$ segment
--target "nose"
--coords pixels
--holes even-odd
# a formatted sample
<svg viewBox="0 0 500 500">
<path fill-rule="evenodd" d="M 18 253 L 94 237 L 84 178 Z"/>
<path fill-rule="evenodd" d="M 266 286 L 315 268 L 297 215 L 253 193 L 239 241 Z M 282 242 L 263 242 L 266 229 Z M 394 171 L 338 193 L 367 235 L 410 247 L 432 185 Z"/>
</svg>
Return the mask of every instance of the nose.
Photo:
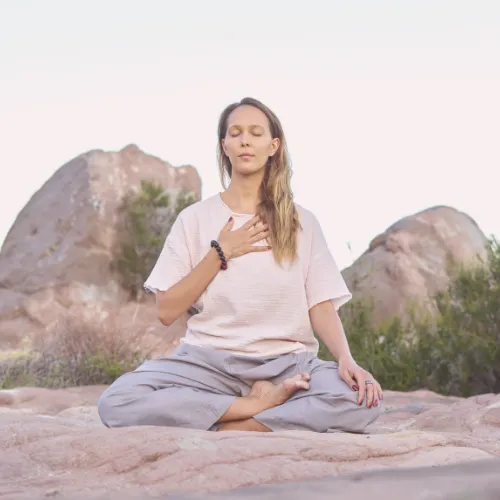
<svg viewBox="0 0 500 500">
<path fill-rule="evenodd" d="M 243 132 L 240 137 L 241 145 L 244 146 L 249 146 L 250 144 L 250 137 L 248 133 L 247 132 Z"/>
</svg>

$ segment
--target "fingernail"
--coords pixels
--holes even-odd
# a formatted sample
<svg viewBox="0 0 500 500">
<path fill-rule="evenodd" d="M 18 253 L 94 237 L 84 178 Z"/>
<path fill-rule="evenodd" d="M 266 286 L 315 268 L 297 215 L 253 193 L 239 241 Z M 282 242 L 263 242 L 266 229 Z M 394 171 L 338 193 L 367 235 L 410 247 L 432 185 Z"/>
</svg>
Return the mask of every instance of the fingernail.
<svg viewBox="0 0 500 500">
<path fill-rule="evenodd" d="M 269 250 L 273 248 L 270 246 L 267 247 Z"/>
<path fill-rule="evenodd" d="M 360 388 L 356 385 L 353 385 L 352 387 L 353 391 L 358 391 L 359 389 Z"/>
<path fill-rule="evenodd" d="M 228 221 L 231 222 L 233 219 L 233 217 L 231 216 Z"/>
<path fill-rule="evenodd" d="M 374 406 L 378 406 L 378 401 L 375 401 L 374 404 Z"/>
</svg>

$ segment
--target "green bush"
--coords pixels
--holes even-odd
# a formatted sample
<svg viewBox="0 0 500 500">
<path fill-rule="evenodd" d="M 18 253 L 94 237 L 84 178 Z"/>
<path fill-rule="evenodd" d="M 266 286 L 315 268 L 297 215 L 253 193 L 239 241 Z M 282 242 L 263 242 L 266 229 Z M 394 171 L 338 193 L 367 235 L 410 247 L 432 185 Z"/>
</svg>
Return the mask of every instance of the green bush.
<svg viewBox="0 0 500 500">
<path fill-rule="evenodd" d="M 87 317 L 72 317 L 68 316 L 59 322 L 48 337 L 43 336 L 36 340 L 33 350 L 21 356 L 0 360 L 0 388 L 5 389 L 23 386 L 33 386 L 51 388 L 60 388 L 85 385 L 110 384 L 123 373 L 133 370 L 144 360 L 148 358 L 153 350 L 160 346 L 161 341 L 147 349 L 143 346 L 144 331 L 138 330 L 128 331 L 111 316 L 104 319 L 91 319 Z"/>
<path fill-rule="evenodd" d="M 372 320 L 372 305 L 358 300 L 353 300 L 341 309 L 340 314 L 354 358 L 362 366 L 371 372 L 385 389 L 408 391 L 423 388 L 447 395 L 466 396 L 483 393 L 500 393 L 500 245 L 493 239 L 489 249 L 488 262 L 483 266 L 455 268 L 449 288 L 435 297 L 438 312 L 435 317 L 413 315 L 406 325 L 397 317 L 382 327 L 375 327 Z M 331 356 L 322 343 L 319 357 L 331 360 Z"/>
<path fill-rule="evenodd" d="M 130 293 L 130 297 L 135 300 L 141 300 L 143 293 L 143 285 L 155 264 L 161 252 L 165 239 L 169 232 L 175 219 L 182 210 L 196 201 L 192 195 L 181 192 L 175 198 L 173 204 L 171 198 L 160 184 L 143 179 L 139 193 L 130 192 L 125 196 L 120 209 L 121 215 L 121 221 L 118 233 L 119 237 L 117 248 L 116 265 L 122 280 L 122 284 Z"/>
</svg>

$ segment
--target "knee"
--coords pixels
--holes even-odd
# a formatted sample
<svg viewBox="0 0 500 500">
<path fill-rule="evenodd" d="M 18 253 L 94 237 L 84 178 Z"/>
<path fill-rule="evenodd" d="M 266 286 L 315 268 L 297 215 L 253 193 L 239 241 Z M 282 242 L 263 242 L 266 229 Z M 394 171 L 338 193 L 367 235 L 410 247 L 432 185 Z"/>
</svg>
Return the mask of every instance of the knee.
<svg viewBox="0 0 500 500">
<path fill-rule="evenodd" d="M 102 423 L 107 427 L 113 427 L 109 423 L 114 421 L 114 410 L 115 408 L 106 390 L 100 397 L 97 406 L 97 411 Z"/>
<path fill-rule="evenodd" d="M 381 402 L 379 401 L 377 406 L 372 406 L 368 408 L 365 401 L 360 406 L 355 402 L 355 407 L 352 412 L 349 419 L 345 422 L 343 431 L 355 433 L 363 433 L 368 426 L 377 420 L 383 411 Z"/>
<path fill-rule="evenodd" d="M 124 427 L 134 425 L 127 416 L 131 413 L 124 410 L 119 394 L 110 392 L 108 389 L 100 396 L 97 407 L 98 414 L 103 424 L 108 428 L 119 427 Z"/>
</svg>

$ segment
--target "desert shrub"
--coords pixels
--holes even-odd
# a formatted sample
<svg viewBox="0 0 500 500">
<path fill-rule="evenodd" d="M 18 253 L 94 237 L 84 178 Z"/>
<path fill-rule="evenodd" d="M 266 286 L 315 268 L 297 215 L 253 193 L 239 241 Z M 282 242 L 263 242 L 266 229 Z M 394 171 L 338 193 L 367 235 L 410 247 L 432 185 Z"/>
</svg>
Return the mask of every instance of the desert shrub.
<svg viewBox="0 0 500 500">
<path fill-rule="evenodd" d="M 500 393 L 500 245 L 492 239 L 489 250 L 487 263 L 471 267 L 456 267 L 448 290 L 435 295 L 438 313 L 434 317 L 413 315 L 405 325 L 397 316 L 382 327 L 375 327 L 372 318 L 372 305 L 355 299 L 343 307 L 340 314 L 346 331 L 353 355 L 359 364 L 374 374 L 384 388 L 394 390 L 412 390 L 424 388 L 444 394 L 462 396 L 491 392 Z M 319 356 L 327 360 L 332 357 L 322 343 Z"/>
<path fill-rule="evenodd" d="M 112 316 L 102 319 L 79 316 L 68 316 L 57 323 L 49 337 L 40 337 L 35 341 L 33 349 L 24 355 L 9 359 L 5 359 L 0 362 L 0 388 L 9 388 L 23 386 L 34 386 L 52 388 L 59 388 L 83 385 L 108 384 L 124 373 L 133 370 L 159 346 L 152 345 L 145 349 L 144 344 L 144 332 L 140 330 L 126 330 Z"/>
<path fill-rule="evenodd" d="M 488 250 L 488 260 L 486 265 L 457 269 L 455 278 L 446 292 L 437 295 L 436 300 L 439 312 L 434 325 L 424 340 L 420 342 L 420 351 L 422 356 L 426 356 L 427 371 L 432 371 L 431 381 L 433 387 L 438 387 L 448 394 L 471 396 L 470 395 L 489 392 L 500 393 L 500 247 L 497 241 L 493 240 Z"/>
<path fill-rule="evenodd" d="M 131 299 L 140 300 L 143 294 L 143 285 L 159 256 L 166 238 L 177 216 L 182 210 L 196 201 L 192 195 L 182 192 L 177 195 L 173 201 L 161 185 L 152 181 L 142 180 L 139 192 L 130 192 L 124 197 L 120 209 L 120 220 L 115 265 L 119 272 L 124 288 L 130 292 Z"/>
<path fill-rule="evenodd" d="M 373 320 L 373 304 L 360 300 L 353 300 L 342 308 L 340 314 L 348 340 L 351 351 L 356 361 L 375 376 L 383 388 L 387 389 L 404 391 L 417 389 L 423 386 L 422 375 L 419 364 L 415 363 L 415 342 L 411 339 L 415 332 L 410 335 L 408 329 L 397 316 L 383 326 L 375 327 Z M 324 344 L 320 341 L 319 357 L 323 359 L 332 359 L 331 355 Z"/>
</svg>

